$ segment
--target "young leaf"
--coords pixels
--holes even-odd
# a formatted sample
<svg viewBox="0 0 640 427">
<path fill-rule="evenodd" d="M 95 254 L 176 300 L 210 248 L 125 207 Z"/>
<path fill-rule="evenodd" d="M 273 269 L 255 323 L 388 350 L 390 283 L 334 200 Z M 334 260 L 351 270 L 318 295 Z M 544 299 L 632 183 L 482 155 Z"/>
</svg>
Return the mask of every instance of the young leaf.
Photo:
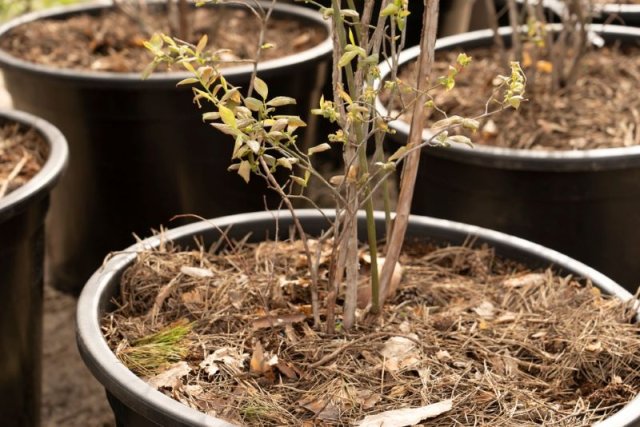
<svg viewBox="0 0 640 427">
<path fill-rule="evenodd" d="M 358 54 L 358 52 L 354 50 L 350 51 L 347 51 L 343 54 L 338 63 L 338 65 L 340 68 L 344 67 L 350 63 Z"/>
<path fill-rule="evenodd" d="M 312 147 L 308 150 L 308 155 L 310 156 L 316 153 L 318 153 L 326 151 L 331 149 L 331 147 L 328 143 L 324 143 L 319 145 Z"/>
<path fill-rule="evenodd" d="M 293 98 L 284 96 L 278 96 L 267 102 L 267 105 L 275 107 L 279 107 L 289 105 L 295 105 L 297 101 Z"/>
<path fill-rule="evenodd" d="M 268 87 L 266 83 L 261 79 L 257 77 L 255 77 L 254 82 L 254 87 L 256 91 L 265 101 L 268 95 Z"/>
<path fill-rule="evenodd" d="M 247 184 L 248 183 L 250 179 L 251 167 L 250 163 L 245 160 L 241 161 L 241 162 L 237 172 L 244 180 Z"/>
<path fill-rule="evenodd" d="M 221 104 L 220 103 L 218 107 L 220 116 L 223 122 L 228 126 L 235 129 L 237 128 L 237 124 L 236 119 L 234 114 L 230 109 L 226 107 Z"/>
<path fill-rule="evenodd" d="M 264 103 L 255 98 L 252 97 L 248 97 L 244 99 L 244 103 L 247 108 L 248 108 L 252 111 L 260 111 Z"/>
<path fill-rule="evenodd" d="M 208 36 L 205 34 L 204 34 L 199 41 L 196 47 L 196 49 L 195 51 L 197 55 L 201 55 L 200 54 L 206 46 L 208 42 Z"/>
<path fill-rule="evenodd" d="M 398 150 L 389 157 L 388 160 L 390 162 L 397 160 L 403 156 L 407 151 L 407 150 L 406 146 L 401 146 Z"/>
<path fill-rule="evenodd" d="M 186 78 L 180 81 L 175 85 L 177 86 L 188 85 L 197 83 L 200 81 L 196 78 L 190 77 L 192 78 Z"/>
</svg>

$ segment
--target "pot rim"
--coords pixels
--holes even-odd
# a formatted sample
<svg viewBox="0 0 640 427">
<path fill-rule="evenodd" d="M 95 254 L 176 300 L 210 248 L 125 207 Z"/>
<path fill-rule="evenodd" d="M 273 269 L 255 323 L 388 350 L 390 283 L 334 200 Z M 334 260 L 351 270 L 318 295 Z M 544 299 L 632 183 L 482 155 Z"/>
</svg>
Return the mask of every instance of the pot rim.
<svg viewBox="0 0 640 427">
<path fill-rule="evenodd" d="M 452 143 L 450 147 L 427 147 L 430 155 L 483 166 L 519 170 L 567 172 L 571 171 L 623 169 L 640 166 L 640 146 L 578 150 L 560 150 L 552 151 L 517 149 L 482 145 L 478 144 L 471 148 L 463 144 Z M 491 42 L 493 38 L 493 30 L 485 29 L 441 38 L 436 41 L 436 51 L 454 48 L 460 45 L 484 40 Z M 590 28 L 597 33 L 618 37 L 636 38 L 640 40 L 640 28 L 615 25 L 591 24 Z M 400 66 L 418 57 L 420 46 L 415 46 L 402 52 L 399 59 Z M 389 126 L 404 137 L 408 137 L 411 125 L 398 119 L 389 123 Z M 376 90 L 390 71 L 390 65 L 384 61 L 380 66 L 380 77 L 375 84 Z M 379 97 L 375 98 L 375 108 L 383 116 L 388 116 L 388 112 Z M 500 27 L 499 34 L 505 39 L 513 33 L 511 27 Z M 423 131 L 423 140 L 428 140 L 433 134 L 428 128 Z M 560 24 L 548 25 L 553 32 L 560 28 Z"/>
<path fill-rule="evenodd" d="M 25 72 L 42 75 L 65 80 L 69 79 L 82 81 L 95 86 L 107 84 L 128 87 L 144 85 L 151 86 L 174 86 L 179 81 L 191 76 L 187 71 L 181 71 L 169 73 L 153 73 L 145 81 L 141 77 L 142 72 L 132 72 L 122 73 L 102 71 L 80 70 L 55 67 L 34 63 L 14 56 L 0 48 L 0 68 L 15 69 Z M 282 57 L 260 62 L 258 66 L 258 72 L 260 76 L 267 76 L 277 70 L 313 61 L 317 61 L 331 53 L 332 49 L 332 40 L 330 24 L 323 19 L 321 14 L 313 10 L 295 5 L 275 3 L 273 13 L 293 15 L 303 20 L 310 21 L 322 27 L 327 31 L 327 35 L 321 43 L 307 50 Z M 0 26 L 0 39 L 13 28 L 37 20 L 52 18 L 59 18 L 69 15 L 95 12 L 113 7 L 113 0 L 98 0 L 85 4 L 57 7 L 42 11 L 33 12 L 13 19 Z M 253 64 L 243 64 L 235 66 L 226 67 L 222 70 L 225 77 L 231 79 L 235 77 L 250 74 L 253 70 Z M 163 0 L 147 0 L 152 4 L 165 4 Z M 258 1 L 265 7 L 270 6 L 269 1 L 262 0 Z M 230 4 L 226 7 L 242 7 L 237 4 Z M 216 7 L 214 4 L 206 7 Z M 192 4 L 196 1 L 190 0 Z"/>
<path fill-rule="evenodd" d="M 68 147 L 66 139 L 60 131 L 50 123 L 34 115 L 15 110 L 0 109 L 0 123 L 7 122 L 14 122 L 36 130 L 49 146 L 49 155 L 39 172 L 25 184 L 0 199 L 0 222 L 21 213 L 33 201 L 46 196 L 57 182 L 66 167 L 68 160 Z"/>
<path fill-rule="evenodd" d="M 276 218 L 291 219 L 291 214 L 287 211 L 271 212 L 267 211 L 227 216 L 198 222 L 169 230 L 164 234 L 146 239 L 116 254 L 91 276 L 79 298 L 77 307 L 76 334 L 78 347 L 86 365 L 107 390 L 119 399 L 129 401 L 136 397 L 139 406 L 133 409 L 149 415 L 152 410 L 179 423 L 190 425 L 225 427 L 232 426 L 226 421 L 212 417 L 180 403 L 156 390 L 126 368 L 109 348 L 101 331 L 100 322 L 101 297 L 117 274 L 135 260 L 137 251 L 158 247 L 162 242 L 201 233 L 214 228 L 221 230 L 238 223 L 272 221 Z M 617 296 L 623 300 L 633 300 L 633 295 L 607 277 L 582 263 L 555 251 L 517 237 L 479 227 L 441 219 L 417 216 L 410 216 L 411 225 L 429 228 L 435 233 L 442 232 L 478 236 L 482 241 L 530 254 L 563 269 L 588 277 L 605 292 Z M 631 420 L 640 418 L 640 395 L 636 397 L 617 413 L 596 426 L 603 427 L 621 427 L 630 425 Z M 310 209 L 296 211 L 301 221 L 335 216 L 335 211 L 319 211 Z M 376 212 L 375 219 L 384 220 L 384 212 Z M 364 212 L 359 212 L 359 220 L 365 219 Z M 635 301 L 634 305 L 637 310 L 640 303 Z"/>
</svg>

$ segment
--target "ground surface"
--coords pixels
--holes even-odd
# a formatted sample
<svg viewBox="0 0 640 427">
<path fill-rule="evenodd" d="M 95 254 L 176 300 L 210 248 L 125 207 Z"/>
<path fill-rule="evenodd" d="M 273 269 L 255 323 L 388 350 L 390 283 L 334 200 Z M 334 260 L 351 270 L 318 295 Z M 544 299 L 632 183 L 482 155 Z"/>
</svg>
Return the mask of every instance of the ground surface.
<svg viewBox="0 0 640 427">
<path fill-rule="evenodd" d="M 42 416 L 42 427 L 101 427 L 114 426 L 113 416 L 109 407 L 102 387 L 91 375 L 84 365 L 78 352 L 75 340 L 75 315 L 76 299 L 61 293 L 46 285 L 44 307 L 43 376 Z"/>
</svg>

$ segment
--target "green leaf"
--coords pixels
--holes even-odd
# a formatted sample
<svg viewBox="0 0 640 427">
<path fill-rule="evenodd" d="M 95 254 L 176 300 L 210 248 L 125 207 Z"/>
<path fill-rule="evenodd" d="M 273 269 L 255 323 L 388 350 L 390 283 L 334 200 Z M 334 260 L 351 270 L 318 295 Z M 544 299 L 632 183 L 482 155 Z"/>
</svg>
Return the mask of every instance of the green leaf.
<svg viewBox="0 0 640 427">
<path fill-rule="evenodd" d="M 176 85 L 177 86 L 187 85 L 199 83 L 199 80 L 196 78 L 190 77 L 192 78 L 186 78 L 178 82 Z"/>
<path fill-rule="evenodd" d="M 447 140 L 448 142 L 452 142 L 462 144 L 469 145 L 467 146 L 473 147 L 473 144 L 471 140 L 467 137 L 463 135 L 453 135 L 455 136 L 450 136 Z"/>
<path fill-rule="evenodd" d="M 268 87 L 266 83 L 261 79 L 257 77 L 255 77 L 254 82 L 254 87 L 256 91 L 265 101 L 268 95 Z"/>
<path fill-rule="evenodd" d="M 339 11 L 341 12 L 340 13 L 343 18 L 346 17 L 354 18 L 355 19 L 359 19 L 359 14 L 356 10 L 350 9 L 343 9 Z"/>
<path fill-rule="evenodd" d="M 205 121 L 209 120 L 210 121 L 214 121 L 220 119 L 220 114 L 216 112 L 208 112 L 202 114 L 202 120 Z"/>
<path fill-rule="evenodd" d="M 249 161 L 243 160 L 241 162 L 237 173 L 243 178 L 246 183 L 248 183 L 250 179 L 251 167 Z"/>
<path fill-rule="evenodd" d="M 259 150 L 260 152 L 260 147 L 261 147 L 259 142 L 255 140 L 250 140 L 246 142 L 247 145 L 251 150 L 254 154 L 258 154 Z"/>
<path fill-rule="evenodd" d="M 157 66 L 159 62 L 153 61 L 146 66 L 142 73 L 142 79 L 145 80 L 151 75 Z"/>
<path fill-rule="evenodd" d="M 396 152 L 391 155 L 388 159 L 389 162 L 392 162 L 399 159 L 400 158 L 407 152 L 407 147 L 405 146 L 401 146 Z"/>
<path fill-rule="evenodd" d="M 221 104 L 219 104 L 218 107 L 220 116 L 223 122 L 224 123 L 228 126 L 235 129 L 237 128 L 237 124 L 235 116 L 233 112 L 228 108 Z"/>
<path fill-rule="evenodd" d="M 277 163 L 277 164 L 286 168 L 290 170 L 292 170 L 292 162 L 287 158 L 278 158 Z"/>
<path fill-rule="evenodd" d="M 380 13 L 381 16 L 390 16 L 398 13 L 399 7 L 393 3 L 389 3 Z"/>
<path fill-rule="evenodd" d="M 310 156 L 316 153 L 318 153 L 326 151 L 331 149 L 331 147 L 328 143 L 324 143 L 319 145 L 312 147 L 308 150 L 308 155 Z"/>
<path fill-rule="evenodd" d="M 199 41 L 196 47 L 196 49 L 195 51 L 197 55 L 201 55 L 200 54 L 206 46 L 208 42 L 208 36 L 205 34 L 204 34 Z"/>
<path fill-rule="evenodd" d="M 297 101 L 293 98 L 284 96 L 278 96 L 268 101 L 267 105 L 275 107 L 279 107 L 289 105 L 296 105 Z"/>
<path fill-rule="evenodd" d="M 263 102 L 262 102 L 255 98 L 251 97 L 248 97 L 244 99 L 244 103 L 246 107 L 250 109 L 252 111 L 260 111 L 260 110 L 263 106 Z"/>
<path fill-rule="evenodd" d="M 338 63 L 338 67 L 342 68 L 349 64 L 358 54 L 358 52 L 354 50 L 350 51 L 347 51 L 343 54 Z"/>
<path fill-rule="evenodd" d="M 469 56 L 464 53 L 460 53 L 457 58 L 456 62 L 463 67 L 465 67 L 471 63 L 472 61 L 472 57 Z"/>
</svg>

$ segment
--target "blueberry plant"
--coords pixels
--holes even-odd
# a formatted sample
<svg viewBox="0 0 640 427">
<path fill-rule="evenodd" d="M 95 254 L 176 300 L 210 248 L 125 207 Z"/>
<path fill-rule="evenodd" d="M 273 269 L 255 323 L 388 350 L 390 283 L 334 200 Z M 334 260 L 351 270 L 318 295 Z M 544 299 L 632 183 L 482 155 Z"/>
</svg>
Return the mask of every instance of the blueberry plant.
<svg viewBox="0 0 640 427">
<path fill-rule="evenodd" d="M 453 90 L 458 75 L 472 59 L 462 53 L 447 75 L 431 80 L 431 68 L 434 58 L 439 0 L 425 0 L 417 82 L 403 82 L 397 76 L 399 55 L 404 46 L 409 0 L 384 0 L 379 13 L 374 15 L 375 1 L 333 0 L 326 6 L 311 0 L 304 0 L 317 6 L 324 18 L 331 21 L 333 42 L 332 95 L 330 99 L 323 98 L 310 112 L 336 124 L 338 130 L 327 136 L 327 140 L 304 151 L 297 144 L 296 130 L 306 125 L 299 115 L 280 114 L 280 108 L 297 104 L 295 99 L 271 93 L 268 84 L 259 77 L 258 61 L 255 61 L 251 83 L 245 91 L 226 80 L 220 52 L 206 50 L 207 38 L 203 38 L 195 45 L 167 35 L 156 34 L 145 44 L 155 57 L 144 74 L 150 74 L 159 63 L 185 68 L 192 75 L 177 84 L 193 86 L 194 102 L 203 110 L 202 119 L 227 136 L 234 146 L 230 169 L 247 182 L 253 177 L 261 178 L 282 197 L 283 204 L 291 211 L 299 237 L 303 242 L 311 280 L 310 290 L 315 324 L 331 333 L 339 325 L 346 330 L 353 328 L 357 321 L 359 270 L 357 212 L 363 209 L 366 213 L 368 249 L 371 261 L 370 295 L 365 302 L 367 306 L 360 314 L 377 315 L 393 292 L 392 278 L 404 240 L 421 148 L 427 145 L 445 145 L 470 141 L 463 133 L 476 131 L 481 117 L 509 108 L 517 108 L 524 98 L 525 78 L 517 62 L 512 62 L 510 75 L 499 76 L 500 84 L 484 112 L 477 117 L 447 117 L 433 125 L 435 132 L 428 140 L 424 140 L 425 112 L 434 106 L 433 91 Z M 329 228 L 317 240 L 320 244 L 311 244 L 296 216 L 293 199 L 305 198 L 304 190 L 313 180 L 329 189 L 335 201 L 336 215 Z M 403 111 L 412 110 L 411 131 L 407 145 L 388 156 L 383 150 L 383 138 L 391 131 L 388 123 L 398 117 L 383 116 L 375 110 L 374 101 L 383 89 L 394 97 L 401 91 L 414 93 L 413 101 L 403 106 Z M 379 237 L 374 226 L 373 193 L 385 191 L 386 181 L 403 160 L 404 164 L 395 216 L 390 211 L 388 197 L 385 197 L 387 225 L 385 260 L 379 271 Z M 313 165 L 315 156 L 335 145 L 342 147 L 344 167 L 340 175 L 325 178 Z M 257 52 L 273 47 L 264 38 L 266 25 L 275 4 L 274 0 L 268 2 L 245 1 L 241 3 L 259 18 L 261 35 Z M 321 247 L 326 244 L 332 247 L 328 279 L 320 279 L 318 269 Z M 392 66 L 391 78 L 381 84 L 378 65 L 384 61 Z M 276 177 L 276 170 L 288 171 L 288 179 L 281 183 Z M 344 301 L 341 318 L 337 318 L 336 301 Z M 367 147 L 374 144 L 373 158 L 367 156 Z M 323 321 L 319 315 L 322 305 L 326 314 Z M 209 0 L 202 3 L 239 3 Z M 319 294 L 327 296 L 321 302 Z"/>
</svg>

